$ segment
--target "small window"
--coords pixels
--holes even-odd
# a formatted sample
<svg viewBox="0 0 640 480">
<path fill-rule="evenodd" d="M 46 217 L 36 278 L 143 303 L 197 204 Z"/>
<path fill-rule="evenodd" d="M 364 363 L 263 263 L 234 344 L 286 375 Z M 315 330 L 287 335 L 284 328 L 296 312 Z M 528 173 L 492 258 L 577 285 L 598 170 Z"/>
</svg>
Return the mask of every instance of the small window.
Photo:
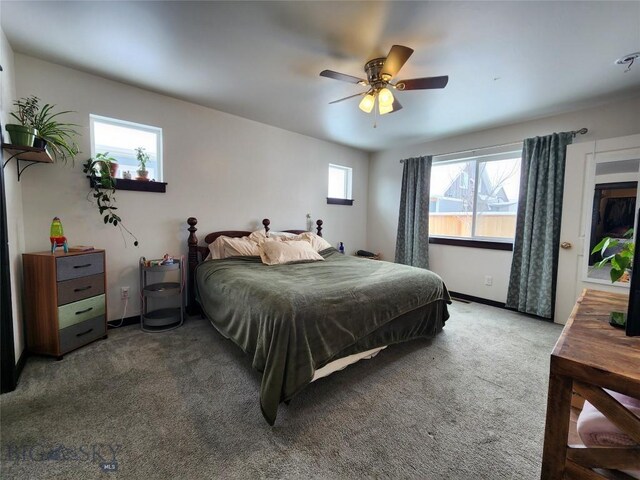
<svg viewBox="0 0 640 480">
<path fill-rule="evenodd" d="M 519 151 L 450 161 L 434 162 L 431 171 L 429 213 L 429 237 L 438 237 L 492 241 L 514 241 L 519 194 L 521 155 Z"/>
<path fill-rule="evenodd" d="M 116 177 L 123 178 L 123 172 L 129 172 L 135 179 L 139 164 L 136 156 L 136 148 L 143 147 L 150 158 L 145 165 L 149 173 L 148 178 L 157 182 L 163 182 L 162 159 L 162 128 L 94 115 L 90 115 L 91 151 L 92 158 L 98 153 L 107 153 L 118 161 L 119 166 Z"/>
<path fill-rule="evenodd" d="M 352 196 L 352 168 L 333 164 L 329 164 L 328 181 L 328 203 L 339 204 L 346 204 L 350 205 L 353 203 Z"/>
</svg>

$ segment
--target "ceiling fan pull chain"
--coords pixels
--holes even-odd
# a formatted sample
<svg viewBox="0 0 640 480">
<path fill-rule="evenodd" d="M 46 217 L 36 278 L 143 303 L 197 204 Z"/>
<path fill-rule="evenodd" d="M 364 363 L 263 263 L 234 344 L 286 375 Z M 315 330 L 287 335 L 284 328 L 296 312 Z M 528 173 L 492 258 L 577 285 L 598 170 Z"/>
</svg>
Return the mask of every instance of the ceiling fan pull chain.
<svg viewBox="0 0 640 480">
<path fill-rule="evenodd" d="M 377 95 L 374 101 L 374 120 L 373 127 L 374 129 L 377 128 L 377 118 L 378 114 L 376 106 L 377 106 L 378 100 Z"/>
</svg>

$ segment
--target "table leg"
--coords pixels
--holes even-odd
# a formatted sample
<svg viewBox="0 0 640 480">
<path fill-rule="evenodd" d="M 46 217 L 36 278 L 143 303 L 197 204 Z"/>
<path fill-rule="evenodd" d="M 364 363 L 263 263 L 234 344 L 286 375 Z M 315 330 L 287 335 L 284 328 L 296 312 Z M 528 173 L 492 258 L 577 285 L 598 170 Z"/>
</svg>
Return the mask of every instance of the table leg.
<svg viewBox="0 0 640 480">
<path fill-rule="evenodd" d="M 570 411 L 572 391 L 572 378 L 553 373 L 553 368 L 549 380 L 549 385 L 544 442 L 541 476 L 541 480 L 560 480 L 564 478 L 568 437 L 570 420 Z"/>
</svg>

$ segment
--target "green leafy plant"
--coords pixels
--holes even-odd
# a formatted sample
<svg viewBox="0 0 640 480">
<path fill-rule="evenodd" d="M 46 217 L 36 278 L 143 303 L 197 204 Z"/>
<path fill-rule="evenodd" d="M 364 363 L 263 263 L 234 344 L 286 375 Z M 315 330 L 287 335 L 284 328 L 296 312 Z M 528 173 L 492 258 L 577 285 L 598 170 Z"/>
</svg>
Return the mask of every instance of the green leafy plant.
<svg viewBox="0 0 640 480">
<path fill-rule="evenodd" d="M 143 147 L 139 147 L 135 149 L 136 153 L 136 157 L 139 163 L 140 167 L 138 171 L 141 172 L 146 172 L 146 164 L 150 159 L 150 155 L 145 151 L 147 150 Z"/>
<path fill-rule="evenodd" d="M 59 117 L 66 114 L 73 113 L 72 111 L 63 111 L 55 113 L 53 110 L 56 105 L 46 104 L 37 111 L 33 117 L 31 126 L 37 129 L 38 133 L 37 137 L 46 141 L 46 148 L 59 160 L 65 162 L 69 159 L 73 160 L 79 152 L 78 146 L 75 142 L 75 137 L 80 134 L 74 129 L 80 125 L 69 123 L 63 123 L 59 121 Z"/>
<path fill-rule="evenodd" d="M 105 224 L 111 224 L 116 227 L 119 227 L 126 245 L 125 232 L 134 239 L 134 246 L 138 246 L 139 243 L 137 237 L 123 225 L 121 217 L 115 211 L 119 209 L 116 205 L 115 191 L 116 179 L 111 176 L 110 169 L 111 164 L 117 162 L 115 158 L 109 156 L 109 152 L 95 154 L 95 158 L 90 158 L 83 163 L 83 172 L 92 177 L 91 189 L 87 197 L 92 196 L 96 203 L 99 213 L 103 218 Z"/>
<path fill-rule="evenodd" d="M 13 104 L 18 110 L 9 114 L 18 121 L 20 125 L 31 127 L 33 126 L 34 119 L 39 109 L 38 105 L 39 99 L 33 95 L 29 97 L 23 98 L 16 100 Z"/>
<path fill-rule="evenodd" d="M 17 107 L 17 111 L 10 114 L 23 125 L 37 130 L 36 137 L 47 143 L 45 147 L 51 153 L 56 160 L 66 163 L 68 159 L 73 160 L 79 151 L 75 138 L 80 134 L 74 129 L 80 125 L 69 123 L 64 123 L 59 121 L 61 115 L 72 113 L 72 111 L 63 111 L 55 113 L 53 110 L 56 105 L 46 104 L 40 108 L 40 99 L 34 95 L 16 100 L 13 105 Z"/>
<path fill-rule="evenodd" d="M 610 275 L 612 283 L 620 279 L 627 269 L 630 269 L 633 263 L 635 246 L 633 242 L 629 241 L 625 242 L 610 237 L 606 237 L 594 247 L 591 254 L 601 252 L 602 260 L 593 265 L 596 268 L 601 268 L 610 263 L 611 267 Z M 622 248 L 614 254 L 607 255 L 606 251 L 617 246 L 622 243 Z M 622 237 L 630 240 L 633 236 L 634 229 L 629 229 Z"/>
</svg>

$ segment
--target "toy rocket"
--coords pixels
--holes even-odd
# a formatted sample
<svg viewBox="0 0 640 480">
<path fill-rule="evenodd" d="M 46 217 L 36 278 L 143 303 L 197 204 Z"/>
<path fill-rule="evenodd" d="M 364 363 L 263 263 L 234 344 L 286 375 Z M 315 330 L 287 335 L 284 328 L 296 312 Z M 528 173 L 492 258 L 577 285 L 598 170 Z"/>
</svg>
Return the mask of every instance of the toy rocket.
<svg viewBox="0 0 640 480">
<path fill-rule="evenodd" d="M 54 217 L 51 224 L 50 231 L 51 252 L 54 253 L 57 247 L 62 246 L 65 253 L 68 253 L 68 249 L 67 240 L 64 234 L 62 225 L 59 217 Z"/>
</svg>

